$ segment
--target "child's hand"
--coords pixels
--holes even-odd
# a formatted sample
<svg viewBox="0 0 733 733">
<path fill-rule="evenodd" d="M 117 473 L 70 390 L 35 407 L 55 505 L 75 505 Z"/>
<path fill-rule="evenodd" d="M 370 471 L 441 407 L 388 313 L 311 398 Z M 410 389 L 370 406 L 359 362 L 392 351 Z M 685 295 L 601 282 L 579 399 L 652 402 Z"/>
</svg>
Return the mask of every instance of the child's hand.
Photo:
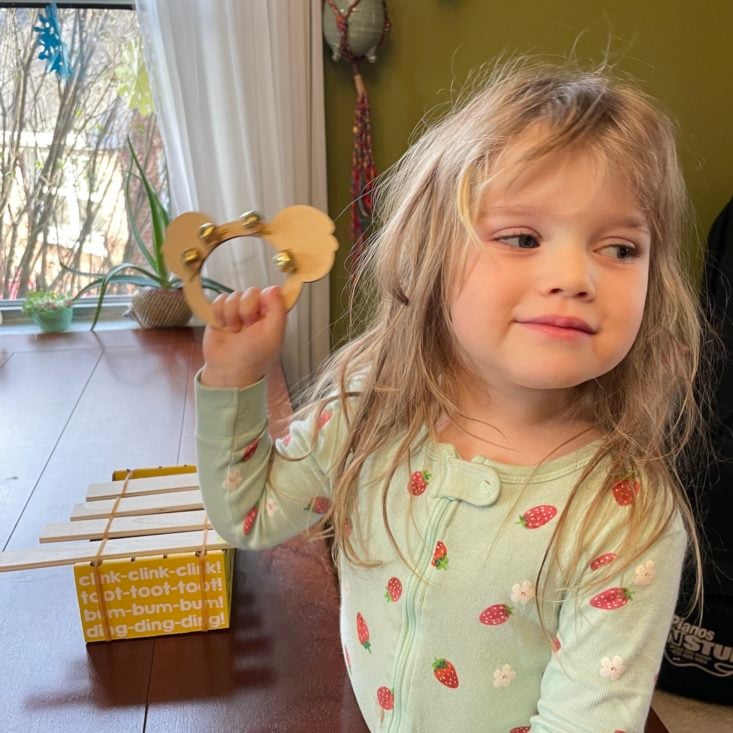
<svg viewBox="0 0 733 733">
<path fill-rule="evenodd" d="M 261 291 L 256 288 L 219 295 L 212 303 L 213 312 L 218 328 L 206 327 L 203 340 L 203 354 L 205 362 L 201 377 L 202 384 L 214 387 L 242 388 L 253 384 L 263 377 L 277 358 L 283 341 L 287 314 L 281 295 L 279 287 L 270 287 Z"/>
</svg>

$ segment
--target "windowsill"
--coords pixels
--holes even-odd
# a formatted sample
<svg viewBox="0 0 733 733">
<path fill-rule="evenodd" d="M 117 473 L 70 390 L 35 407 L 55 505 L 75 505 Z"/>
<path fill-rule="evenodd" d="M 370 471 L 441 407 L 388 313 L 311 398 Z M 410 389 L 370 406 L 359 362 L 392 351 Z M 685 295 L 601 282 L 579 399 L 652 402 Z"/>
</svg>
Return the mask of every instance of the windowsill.
<svg viewBox="0 0 733 733">
<path fill-rule="evenodd" d="M 43 333 L 39 327 L 31 321 L 19 320 L 8 322 L 3 322 L 0 326 L 0 339 L 4 333 L 17 335 L 24 334 L 39 334 Z M 95 326 L 95 331 L 123 330 L 141 328 L 133 319 L 121 318 L 100 319 Z M 89 331 L 91 326 L 91 320 L 79 320 L 72 322 L 70 326 L 65 332 L 78 332 Z"/>
<path fill-rule="evenodd" d="M 129 306 L 129 298 L 117 296 L 111 296 L 102 307 L 101 312 L 94 329 L 96 332 L 103 331 L 126 330 L 143 328 L 133 318 L 129 318 L 124 315 Z M 4 334 L 9 335 L 42 334 L 41 329 L 31 320 L 30 316 L 23 314 L 17 301 L 10 303 L 10 307 L 0 307 L 0 315 L 3 319 L 0 323 L 0 337 Z M 74 316 L 71 324 L 66 332 L 79 332 L 90 331 L 95 309 L 94 304 L 83 304 L 74 306 Z M 195 315 L 186 326 L 194 327 L 206 325 Z"/>
<path fill-rule="evenodd" d="M 18 318 L 0 323 L 0 339 L 4 335 L 44 334 L 40 328 L 32 321 L 26 318 Z M 94 328 L 95 332 L 107 331 L 143 329 L 134 319 L 120 315 L 100 318 Z M 91 318 L 80 318 L 73 321 L 70 326 L 64 333 L 77 332 L 87 332 L 91 330 Z M 206 324 L 195 316 L 183 327 L 190 328 L 202 327 Z"/>
</svg>

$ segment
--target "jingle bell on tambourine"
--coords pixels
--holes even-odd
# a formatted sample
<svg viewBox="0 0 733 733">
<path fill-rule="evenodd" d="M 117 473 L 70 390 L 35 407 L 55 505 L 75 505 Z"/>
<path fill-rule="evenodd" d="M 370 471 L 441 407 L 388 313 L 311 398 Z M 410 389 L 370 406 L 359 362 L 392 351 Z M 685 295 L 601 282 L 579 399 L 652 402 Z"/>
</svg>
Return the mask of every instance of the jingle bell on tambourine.
<svg viewBox="0 0 733 733">
<path fill-rule="evenodd" d="M 204 295 L 201 280 L 201 270 L 206 259 L 217 246 L 233 238 L 251 236 L 261 237 L 277 251 L 272 260 L 286 276 L 282 289 L 282 297 L 288 311 L 297 301 L 304 283 L 315 281 L 325 276 L 333 265 L 338 244 L 334 235 L 334 223 L 325 213 L 311 206 L 295 205 L 281 210 L 270 222 L 264 222 L 256 212 L 244 213 L 238 220 L 218 225 L 212 223 L 211 218 L 200 212 L 186 212 L 173 219 L 167 228 L 163 251 L 168 268 L 181 278 L 185 297 L 194 314 L 210 325 L 215 326 L 212 306 Z"/>
</svg>

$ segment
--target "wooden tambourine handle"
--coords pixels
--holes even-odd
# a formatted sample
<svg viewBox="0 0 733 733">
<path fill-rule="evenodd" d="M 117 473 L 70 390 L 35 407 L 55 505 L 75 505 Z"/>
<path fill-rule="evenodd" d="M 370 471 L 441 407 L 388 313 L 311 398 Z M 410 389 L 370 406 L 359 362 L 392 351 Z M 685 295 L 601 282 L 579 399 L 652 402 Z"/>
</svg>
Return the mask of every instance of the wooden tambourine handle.
<svg viewBox="0 0 733 733">
<path fill-rule="evenodd" d="M 242 215 L 239 220 L 219 225 L 211 224 L 211 218 L 200 212 L 187 212 L 173 219 L 167 228 L 163 251 L 167 267 L 182 279 L 185 298 L 194 314 L 209 324 L 215 326 L 211 304 L 204 295 L 201 280 L 201 268 L 212 251 L 222 243 L 236 237 L 255 236 L 262 238 L 278 252 L 273 258 L 278 268 L 286 274 L 282 295 L 287 311 L 292 308 L 300 295 L 304 282 L 312 282 L 326 275 L 333 265 L 338 243 L 333 235 L 334 223 L 326 214 L 313 207 L 302 205 L 295 205 L 282 210 L 270 223 L 264 222 L 253 212 Z"/>
</svg>

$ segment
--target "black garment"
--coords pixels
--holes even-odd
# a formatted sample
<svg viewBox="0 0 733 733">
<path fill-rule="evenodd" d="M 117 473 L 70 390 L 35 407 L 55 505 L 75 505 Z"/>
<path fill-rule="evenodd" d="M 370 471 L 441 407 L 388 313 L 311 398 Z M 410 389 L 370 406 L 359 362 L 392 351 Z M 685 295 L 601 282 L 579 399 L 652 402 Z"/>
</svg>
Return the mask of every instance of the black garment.
<svg viewBox="0 0 733 733">
<path fill-rule="evenodd" d="M 673 693 L 716 703 L 733 705 L 733 286 L 733 198 L 717 217 L 709 233 L 701 298 L 725 346 L 725 353 L 717 369 L 712 413 L 709 417 L 711 437 L 717 459 L 700 474 L 699 485 L 690 500 L 699 507 L 699 529 L 704 545 L 704 593 L 703 616 L 699 625 L 692 625 L 697 613 L 687 622 L 675 614 L 668 639 L 657 687 Z M 692 573 L 686 573 L 683 578 L 678 614 L 683 612 L 693 586 Z"/>
</svg>

